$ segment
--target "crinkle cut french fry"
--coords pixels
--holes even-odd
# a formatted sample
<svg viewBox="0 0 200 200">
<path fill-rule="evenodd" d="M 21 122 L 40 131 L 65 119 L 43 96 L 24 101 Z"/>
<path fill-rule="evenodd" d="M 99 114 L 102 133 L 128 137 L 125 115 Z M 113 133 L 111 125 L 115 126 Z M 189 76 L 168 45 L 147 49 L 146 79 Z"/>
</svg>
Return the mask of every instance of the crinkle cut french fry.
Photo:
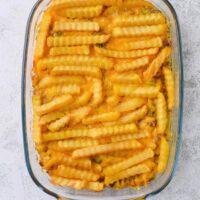
<svg viewBox="0 0 200 200">
<path fill-rule="evenodd" d="M 120 58 L 134 58 L 157 54 L 157 53 L 159 49 L 157 48 L 152 48 L 141 50 L 124 51 L 119 51 L 111 50 L 95 46 L 94 49 L 96 53 L 107 57 Z"/>
<path fill-rule="evenodd" d="M 82 123 L 85 124 L 92 124 L 100 122 L 105 122 L 114 121 L 120 118 L 120 113 L 118 112 L 106 112 L 108 113 L 104 113 L 90 116 L 84 119 L 83 119 Z"/>
<path fill-rule="evenodd" d="M 147 165 L 143 164 L 141 164 L 136 166 L 135 166 L 131 168 L 125 170 L 121 172 L 116 174 L 113 176 L 106 176 L 105 179 L 105 185 L 109 185 L 119 180 L 133 176 L 140 174 L 146 173 L 150 171 L 150 170 Z"/>
<path fill-rule="evenodd" d="M 44 70 L 46 69 L 50 69 L 56 66 L 71 65 L 83 66 L 87 66 L 91 67 L 92 66 L 99 67 L 105 69 L 112 69 L 113 65 L 113 61 L 110 59 L 102 57 L 96 56 L 75 55 L 70 55 L 68 56 L 63 56 L 46 58 L 39 60 L 37 67 Z"/>
<path fill-rule="evenodd" d="M 46 39 L 48 35 L 49 28 L 50 28 L 51 21 L 51 17 L 52 16 L 44 14 L 43 18 L 39 26 L 39 31 L 36 42 L 35 49 L 35 56 L 36 58 L 41 57 L 43 56 L 45 51 Z"/>
<path fill-rule="evenodd" d="M 89 21 L 68 21 L 70 22 L 66 21 L 67 22 L 63 21 L 58 21 L 54 23 L 54 25 L 53 30 L 56 31 L 99 31 L 100 27 L 99 27 L 98 23 Z"/>
<path fill-rule="evenodd" d="M 151 25 L 164 24 L 165 22 L 165 17 L 160 13 L 153 13 L 144 15 L 128 16 L 118 16 L 114 18 L 113 23 L 116 26 L 136 26 L 147 25 Z"/>
<path fill-rule="evenodd" d="M 134 110 L 142 106 L 147 102 L 146 99 L 140 98 L 131 98 L 133 99 L 129 99 L 119 104 L 115 109 L 116 111 L 121 112 L 125 112 L 129 111 Z"/>
<path fill-rule="evenodd" d="M 126 73 L 116 73 L 111 76 L 111 80 L 116 83 L 123 84 L 131 84 L 140 83 L 142 82 L 140 76 L 137 74 L 133 72 L 130 72 Z"/>
<path fill-rule="evenodd" d="M 117 163 L 125 159 L 126 158 L 121 157 L 106 155 L 101 155 L 100 157 L 101 161 L 101 165 L 103 168 L 112 164 Z"/>
<path fill-rule="evenodd" d="M 97 67 L 81 66 L 57 66 L 59 67 L 54 67 L 51 72 L 52 75 L 76 75 L 91 76 L 97 78 L 101 78 L 101 70 Z"/>
<path fill-rule="evenodd" d="M 130 9 L 135 7 L 144 8 L 142 7 L 149 9 L 155 8 L 150 2 L 143 0 L 133 0 L 135 1 L 131 0 L 124 0 L 121 6 L 122 6 L 122 8 L 126 9 Z"/>
<path fill-rule="evenodd" d="M 57 111 L 55 112 L 49 113 L 40 117 L 39 125 L 40 123 L 40 125 L 44 125 L 56 120 L 64 116 L 64 113 L 62 112 Z"/>
<path fill-rule="evenodd" d="M 134 70 L 145 66 L 149 64 L 150 60 L 149 61 L 149 57 L 146 56 L 146 57 L 139 58 L 127 63 L 120 63 L 115 65 L 115 70 L 119 72 L 127 71 L 132 70 Z"/>
<path fill-rule="evenodd" d="M 44 94 L 46 96 L 57 96 L 67 94 L 79 94 L 80 92 L 80 86 L 73 84 L 74 85 L 70 84 L 72 85 L 65 85 L 53 86 L 45 89 Z"/>
<path fill-rule="evenodd" d="M 41 104 L 41 97 L 39 96 L 33 96 L 32 100 L 33 108 L 33 123 L 32 130 L 33 142 L 34 140 L 35 144 L 39 144 L 42 143 L 42 138 L 41 134 L 42 134 L 41 126 L 39 122 L 40 119 L 39 116 L 38 116 L 36 111 L 37 109 Z"/>
<path fill-rule="evenodd" d="M 118 105 L 119 104 L 119 100 L 120 100 L 118 96 L 109 96 L 106 100 L 106 102 L 108 105 L 113 107 Z"/>
<path fill-rule="evenodd" d="M 76 160 L 74 159 L 70 156 L 65 153 L 53 151 L 53 152 L 50 159 L 44 164 L 44 168 L 47 170 L 48 170 L 54 166 L 57 165 L 62 164 L 68 166 L 84 169 L 86 169 L 90 170 L 92 165 L 91 164 L 91 160 L 89 159 L 82 159 Z"/>
<path fill-rule="evenodd" d="M 88 103 L 91 98 L 92 94 L 90 91 L 84 91 L 82 95 L 75 99 L 75 100 L 76 101 L 65 108 L 64 106 L 63 110 L 67 111 L 70 110 L 75 109 L 79 107 L 84 106 Z"/>
<path fill-rule="evenodd" d="M 149 61 L 149 57 L 146 56 L 146 57 L 139 58 L 127 63 L 120 63 L 115 65 L 115 70 L 119 72 L 127 71 L 132 70 L 134 70 L 145 66 L 149 64 L 150 60 Z"/>
<path fill-rule="evenodd" d="M 85 107 L 81 107 L 77 109 L 72 111 L 70 114 L 71 118 L 70 124 L 72 125 L 76 125 L 77 124 L 85 118 L 91 111 L 91 107 L 89 106 L 83 106 Z"/>
<path fill-rule="evenodd" d="M 101 5 L 96 5 L 98 6 L 89 7 L 73 8 L 69 8 L 59 11 L 59 14 L 65 17 L 72 18 L 91 18 L 96 17 L 100 15 L 103 9 L 103 6 Z"/>
<path fill-rule="evenodd" d="M 81 148 L 85 147 L 94 146 L 99 144 L 98 140 L 97 140 L 90 138 L 79 138 L 77 139 L 73 139 L 65 140 L 49 143 L 48 147 L 51 149 L 58 151 L 67 151 Z"/>
<path fill-rule="evenodd" d="M 159 88 L 152 86 L 137 86 L 139 87 L 131 86 L 127 86 L 125 87 L 121 85 L 114 85 L 114 92 L 116 95 L 125 96 L 135 97 L 148 98 L 153 98 L 157 97 L 157 96 L 159 92 Z"/>
<path fill-rule="evenodd" d="M 145 105 L 140 108 L 125 115 L 121 117 L 119 121 L 121 122 L 119 123 L 129 123 L 140 120 L 144 118 L 148 111 L 148 109 L 146 105 Z"/>
<path fill-rule="evenodd" d="M 175 87 L 173 73 L 169 68 L 165 67 L 163 68 L 163 72 L 165 80 L 165 84 L 167 92 L 168 102 L 168 109 L 171 110 L 172 110 L 173 106 L 174 108 L 175 100 Z"/>
<path fill-rule="evenodd" d="M 162 173 L 165 171 L 168 161 L 169 153 L 169 145 L 165 138 L 163 137 L 161 138 L 160 149 L 160 153 L 159 157 L 158 162 L 157 172 Z"/>
<path fill-rule="evenodd" d="M 150 136 L 149 132 L 145 131 L 144 132 L 129 134 L 121 135 L 113 136 L 108 139 L 109 140 L 113 143 L 115 142 L 119 142 L 128 140 L 137 139 L 145 138 Z"/>
<path fill-rule="evenodd" d="M 61 118 L 54 122 L 52 122 L 49 126 L 48 124 L 48 129 L 51 131 L 57 131 L 64 127 L 69 123 L 70 117 L 71 116 L 65 116 Z"/>
<path fill-rule="evenodd" d="M 130 141 L 126 141 L 115 143 L 106 144 L 94 146 L 93 147 L 89 147 L 81 149 L 80 149 L 73 151 L 72 156 L 74 158 L 80 158 L 89 157 L 102 154 L 118 151 L 123 150 L 133 149 L 137 149 L 142 148 L 142 146 L 138 141 L 134 140 L 128 140 Z"/>
<path fill-rule="evenodd" d="M 71 179 L 67 179 L 62 177 L 56 176 L 51 176 L 51 180 L 53 184 L 58 185 L 65 187 L 69 187 L 79 190 L 84 189 L 86 184 L 86 181 L 82 180 Z"/>
<path fill-rule="evenodd" d="M 157 36 L 164 35 L 167 31 L 167 25 L 165 24 L 161 25 L 144 26 L 126 27 L 117 27 L 112 30 L 112 36 L 115 37 L 120 37 L 124 36 L 128 37 L 135 36 Z"/>
<path fill-rule="evenodd" d="M 164 134 L 167 126 L 167 107 L 165 98 L 163 94 L 161 93 L 159 93 L 156 101 L 156 110 L 157 126 L 157 132 L 160 134 Z"/>
<path fill-rule="evenodd" d="M 138 164 L 143 161 L 154 156 L 154 153 L 152 149 L 144 149 L 144 150 L 138 153 L 137 153 L 131 157 L 123 161 L 116 164 L 114 164 L 105 168 L 104 168 L 103 172 L 105 175 L 106 176 L 113 176 L 115 174 L 119 173 L 119 172 L 127 169 L 137 164 Z"/>
<path fill-rule="evenodd" d="M 50 5 L 50 8 L 53 9 L 67 8 L 74 7 L 84 7 L 89 6 L 106 5 L 104 6 L 118 5 L 119 1 L 120 0 L 94 0 L 96 1 L 92 0 L 53 0 Z"/>
<path fill-rule="evenodd" d="M 84 45 L 82 46 L 66 47 L 54 47 L 50 49 L 49 55 L 52 56 L 69 55 L 67 54 L 71 55 L 75 54 L 78 55 L 76 54 L 83 55 L 88 55 L 90 54 L 90 50 L 89 46 Z"/>
<path fill-rule="evenodd" d="M 77 45 L 83 45 L 98 44 L 102 44 L 106 42 L 107 42 L 110 37 L 110 35 L 82 35 L 78 36 L 61 36 L 55 37 L 49 36 L 47 39 L 47 43 L 48 47 L 70 46 Z"/>
<path fill-rule="evenodd" d="M 80 170 L 75 168 L 69 167 L 63 165 L 59 165 L 58 168 L 50 171 L 51 174 L 57 176 L 61 176 L 67 178 L 74 179 L 78 179 L 88 181 L 96 181 L 98 180 L 100 176 L 99 175 L 94 173 L 94 172 L 84 170 Z"/>
<path fill-rule="evenodd" d="M 44 104 L 38 107 L 37 110 L 36 110 L 39 115 L 41 115 L 49 113 L 59 109 L 63 107 L 67 104 L 68 104 L 72 103 L 73 99 L 71 95 L 67 95 L 63 96 L 57 97 L 50 102 L 46 104 Z"/>
<path fill-rule="evenodd" d="M 133 123 L 129 124 L 121 125 L 116 125 L 105 127 L 96 128 L 90 129 L 90 135 L 91 135 L 90 137 L 100 138 L 101 137 L 107 137 L 116 135 L 125 134 L 134 133 L 138 131 L 138 130 L 137 126 Z"/>
<path fill-rule="evenodd" d="M 103 100 L 103 90 L 102 81 L 95 79 L 94 78 L 92 88 L 93 96 L 91 102 L 91 104 L 89 105 L 96 107 L 94 106 L 98 106 Z"/>
<path fill-rule="evenodd" d="M 144 40 L 133 41 L 128 43 L 123 44 L 123 48 L 126 50 L 142 49 L 149 48 L 157 48 L 155 47 L 159 48 L 163 46 L 163 42 L 161 38 L 162 37 L 155 37 L 150 39 Z"/>
<path fill-rule="evenodd" d="M 146 70 L 146 71 L 143 72 L 143 77 L 145 81 L 148 81 L 156 75 L 160 68 L 168 57 L 169 57 L 171 53 L 171 49 L 170 47 L 166 47 L 162 49 L 158 55 L 152 62 Z"/>
<path fill-rule="evenodd" d="M 85 83 L 85 79 L 83 77 L 79 76 L 61 76 L 57 77 L 51 76 L 45 76 L 39 83 L 39 87 L 40 89 L 45 88 L 46 88 L 57 85 L 70 84 L 76 84 L 80 85 Z"/>
</svg>

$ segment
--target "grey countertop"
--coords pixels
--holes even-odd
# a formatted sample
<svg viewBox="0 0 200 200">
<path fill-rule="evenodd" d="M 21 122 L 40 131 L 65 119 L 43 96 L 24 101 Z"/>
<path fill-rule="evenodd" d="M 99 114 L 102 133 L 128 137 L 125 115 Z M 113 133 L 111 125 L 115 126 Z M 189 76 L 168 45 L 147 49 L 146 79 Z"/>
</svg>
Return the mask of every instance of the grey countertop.
<svg viewBox="0 0 200 200">
<path fill-rule="evenodd" d="M 0 169 L 0 200 L 50 200 L 54 199 L 38 189 L 29 176 L 25 166 L 23 151 L 21 121 L 21 103 L 20 99 L 21 85 L 21 71 L 22 55 L 26 22 L 31 9 L 36 0 L 0 0 L 0 91 Z M 200 194 L 200 117 L 200 108 L 199 104 L 200 100 L 200 34 L 200 0 L 170 0 L 177 12 L 180 22 L 182 34 L 184 67 L 185 75 L 185 93 L 183 133 L 182 148 L 177 170 L 175 176 L 171 182 L 162 193 L 148 199 L 155 200 L 200 200 Z"/>
</svg>

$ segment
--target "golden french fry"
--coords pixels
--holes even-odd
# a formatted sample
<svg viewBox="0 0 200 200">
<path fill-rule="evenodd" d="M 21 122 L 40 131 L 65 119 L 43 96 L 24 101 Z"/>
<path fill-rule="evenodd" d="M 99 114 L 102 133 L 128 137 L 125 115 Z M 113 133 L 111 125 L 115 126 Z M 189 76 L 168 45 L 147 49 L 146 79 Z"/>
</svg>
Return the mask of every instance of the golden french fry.
<svg viewBox="0 0 200 200">
<path fill-rule="evenodd" d="M 114 88 L 114 92 L 116 95 L 125 96 L 135 97 L 148 98 L 153 98 L 157 97 L 157 96 L 159 92 L 159 88 L 151 86 L 141 86 L 137 87 L 133 86 L 127 86 L 125 87 L 121 85 L 115 85 Z"/>
<path fill-rule="evenodd" d="M 53 9 L 67 8 L 74 7 L 84 7 L 89 6 L 106 5 L 104 6 L 118 5 L 119 1 L 117 0 L 94 0 L 96 1 L 90 0 L 53 0 L 50 5 L 50 8 Z"/>
<path fill-rule="evenodd" d="M 66 151 L 82 148 L 84 147 L 95 146 L 99 144 L 98 140 L 97 140 L 90 138 L 80 138 L 76 139 L 73 139 L 65 140 L 49 143 L 48 147 L 51 149 L 55 150 L 56 151 Z"/>
<path fill-rule="evenodd" d="M 71 122 L 70 123 L 71 125 L 75 125 L 84 119 L 91 111 L 91 107 L 89 106 L 84 106 L 86 107 L 81 107 L 77 109 L 72 111 L 70 114 L 71 118 Z"/>
<path fill-rule="evenodd" d="M 40 125 L 44 125 L 56 120 L 64 116 L 64 113 L 63 112 L 55 111 L 56 112 L 52 112 L 47 114 L 40 117 L 39 123 Z"/>
<path fill-rule="evenodd" d="M 125 43 L 123 46 L 123 48 L 126 50 L 143 49 L 148 48 L 157 48 L 155 47 L 159 48 L 163 46 L 163 42 L 161 38 L 162 37 L 156 37 L 149 39 L 145 40 L 131 41 L 133 42 Z"/>
<path fill-rule="evenodd" d="M 82 180 L 71 179 L 67 179 L 62 177 L 56 176 L 51 176 L 51 180 L 53 184 L 58 185 L 65 187 L 70 187 L 75 189 L 80 190 L 84 188 L 85 188 L 86 184 L 86 181 Z"/>
<path fill-rule="evenodd" d="M 111 80 L 115 83 L 124 84 L 133 84 L 140 83 L 142 82 L 140 76 L 137 74 L 133 72 L 127 72 L 123 73 L 116 73 L 111 76 Z"/>
<path fill-rule="evenodd" d="M 113 175 L 118 173 L 131 167 L 149 158 L 152 158 L 154 155 L 154 153 L 152 149 L 144 149 L 144 150 L 138 153 L 137 153 L 131 157 L 123 161 L 116 164 L 114 164 L 105 168 L 104 168 L 103 172 L 105 175 L 106 176 L 113 176 Z"/>
<path fill-rule="evenodd" d="M 128 140 L 130 141 L 125 141 L 121 142 L 108 144 L 98 145 L 93 147 L 89 147 L 81 149 L 80 149 L 73 151 L 72 156 L 74 158 L 80 158 L 89 157 L 102 154 L 118 151 L 122 150 L 135 149 L 141 148 L 143 146 L 140 143 L 135 140 Z"/>
<path fill-rule="evenodd" d="M 175 100 L 175 88 L 174 84 L 175 86 L 174 82 L 173 73 L 169 68 L 165 67 L 163 68 L 163 72 L 165 80 L 165 84 L 167 92 L 168 102 L 168 109 L 171 110 L 172 110 L 173 106 L 174 108 Z"/>
<path fill-rule="evenodd" d="M 155 36 L 164 35 L 167 31 L 167 26 L 166 24 L 162 24 L 162 25 L 142 26 L 128 27 L 117 27 L 112 30 L 112 36 L 115 37 L 120 37 L 124 36 L 128 37 L 135 36 Z"/>
<path fill-rule="evenodd" d="M 45 76 L 39 83 L 39 88 L 45 88 L 57 85 L 68 84 L 80 84 L 80 85 L 85 83 L 85 79 L 83 77 L 77 76 L 62 76 L 58 77 L 50 76 Z"/>
<path fill-rule="evenodd" d="M 129 99 L 123 102 L 116 107 L 115 110 L 119 112 L 125 112 L 134 110 L 142 106 L 147 102 L 146 99 L 140 98 L 132 98 L 134 99 Z"/>
<path fill-rule="evenodd" d="M 59 109 L 63 107 L 67 104 L 68 104 L 72 103 L 73 99 L 71 95 L 65 95 L 67 96 L 63 96 L 57 97 L 53 100 L 50 102 L 46 104 L 44 104 L 38 107 L 37 110 L 36 110 L 39 115 L 41 115 L 46 114 Z"/>
<path fill-rule="evenodd" d="M 93 128 L 89 129 L 85 128 L 77 129 L 71 129 L 63 131 L 57 132 L 52 132 L 44 134 L 43 135 L 43 139 L 45 142 L 57 140 L 61 140 L 70 138 L 85 137 L 90 137 L 94 138 L 107 137 L 116 135 L 134 133 L 138 131 L 138 130 L 137 126 L 133 123 L 129 124 L 121 125 L 119 125 L 110 126 L 106 127 Z"/>
<path fill-rule="evenodd" d="M 91 171 L 81 170 L 75 168 L 69 167 L 63 165 L 59 165 L 57 169 L 51 170 L 51 174 L 57 176 L 61 176 L 67 178 L 73 179 L 77 179 L 89 181 L 96 181 L 98 180 L 100 176 L 97 174 Z"/>
<path fill-rule="evenodd" d="M 160 153 L 158 163 L 157 172 L 161 173 L 165 173 L 164 172 L 167 166 L 169 154 L 169 145 L 165 138 L 163 137 L 161 138 L 160 149 Z"/>
<path fill-rule="evenodd" d="M 144 56 L 153 55 L 157 54 L 157 53 L 159 49 L 157 48 L 153 48 L 141 50 L 124 51 L 119 51 L 111 50 L 95 46 L 94 49 L 96 53 L 107 57 L 120 58 L 135 58 Z"/>
<path fill-rule="evenodd" d="M 120 113 L 118 112 L 107 112 L 109 113 L 105 113 L 94 115 L 93 115 L 82 120 L 82 123 L 85 124 L 92 124 L 100 122 L 107 122 L 114 121 L 120 118 Z"/>
<path fill-rule="evenodd" d="M 145 66 L 149 64 L 150 60 L 149 61 L 149 57 L 146 56 L 146 57 L 139 58 L 132 61 L 133 62 L 124 63 L 120 63 L 115 65 L 115 70 L 119 72 L 127 71 L 132 70 L 134 70 Z M 145 49 L 144 52 L 146 51 Z"/>
<path fill-rule="evenodd" d="M 164 134 L 167 126 L 167 107 L 165 98 L 163 94 L 159 92 L 158 97 L 156 101 L 156 110 L 157 126 L 157 132 L 160 134 Z"/>
<path fill-rule="evenodd" d="M 59 11 L 60 14 L 65 17 L 72 18 L 91 18 L 96 17 L 100 15 L 103 9 L 103 6 L 101 5 L 96 5 L 98 6 L 89 7 L 73 8 L 69 8 Z"/>
<path fill-rule="evenodd" d="M 126 178 L 118 181 L 114 183 L 114 188 L 119 189 L 121 189 L 127 187 L 131 187 L 135 186 L 135 179 L 132 177 L 128 178 Z M 134 199 L 137 200 L 145 200 L 141 198 L 142 199 Z"/>
<path fill-rule="evenodd" d="M 53 18 L 49 15 L 44 14 L 43 18 L 39 26 L 39 31 L 36 42 L 35 49 L 35 57 L 38 58 L 42 57 L 44 55 L 46 43 L 46 39 L 48 35 L 48 33 L 52 19 Z"/>
<path fill-rule="evenodd" d="M 102 89 L 103 91 L 102 85 L 102 81 L 98 80 L 94 79 L 96 80 L 93 80 L 93 87 L 92 85 L 93 96 L 91 102 L 91 104 L 90 105 L 95 107 L 99 105 L 103 100 L 103 93 Z"/>
<path fill-rule="evenodd" d="M 107 42 L 110 37 L 110 35 L 82 35 L 78 36 L 59 36 L 55 37 L 49 36 L 47 39 L 47 43 L 48 47 L 55 47 L 79 45 L 83 45 L 98 44 L 102 44 L 106 42 Z"/>
<path fill-rule="evenodd" d="M 71 116 L 65 116 L 61 118 L 54 122 L 52 122 L 49 126 L 48 124 L 48 129 L 51 131 L 57 131 L 64 127 L 69 123 L 70 117 Z"/>
<path fill-rule="evenodd" d="M 119 180 L 133 176 L 140 174 L 146 173 L 150 171 L 150 170 L 147 165 L 143 164 L 141 164 L 136 166 L 135 166 L 131 168 L 125 170 L 121 172 L 116 174 L 113 176 L 106 176 L 105 179 L 105 185 L 109 185 Z"/>
<path fill-rule="evenodd" d="M 109 96 L 106 100 L 106 102 L 108 105 L 113 107 L 118 105 L 119 103 L 119 97 L 117 96 Z"/>
<path fill-rule="evenodd" d="M 78 54 L 81 55 L 88 55 L 90 54 L 90 50 L 89 46 L 85 46 L 87 45 L 83 46 L 79 46 L 65 47 L 54 47 L 50 49 L 49 55 L 52 56 L 68 55 Z"/>
<path fill-rule="evenodd" d="M 171 53 L 171 49 L 170 47 L 166 47 L 164 48 L 163 48 L 156 58 L 155 58 L 146 70 L 146 71 L 143 72 L 143 77 L 145 81 L 148 81 L 156 75 L 160 68 L 168 57 L 169 57 Z"/>
<path fill-rule="evenodd" d="M 150 136 L 149 132 L 145 131 L 144 132 L 136 133 L 121 135 L 120 135 L 113 136 L 109 138 L 107 139 L 113 143 L 116 142 L 126 141 L 127 140 L 138 139 L 145 138 Z"/>
<path fill-rule="evenodd" d="M 58 21 L 54 23 L 54 25 L 53 30 L 56 31 L 99 31 L 100 27 L 99 27 L 98 23 L 89 21 L 68 21 L 70 22 L 66 21 L 67 22 L 63 21 Z"/>
<path fill-rule="evenodd" d="M 113 23 L 116 26 L 136 26 L 147 25 L 151 25 L 164 24 L 165 22 L 165 17 L 160 13 L 153 13 L 144 15 L 128 16 L 118 16 L 114 18 Z"/>
<path fill-rule="evenodd" d="M 77 55 L 70 55 L 68 56 L 63 56 L 46 58 L 39 60 L 38 64 L 37 65 L 38 68 L 41 69 L 45 70 L 46 69 L 52 69 L 53 67 L 60 66 L 72 65 L 81 66 L 87 66 L 92 67 L 90 66 L 99 67 L 105 69 L 112 69 L 113 65 L 113 61 L 110 59 L 102 57 L 96 56 Z"/>
<path fill-rule="evenodd" d="M 57 96 L 67 94 L 79 94 L 80 92 L 80 86 L 73 84 L 74 85 L 70 84 L 72 85 L 67 85 L 53 86 L 46 89 L 45 90 L 44 92 L 45 96 Z"/>
<path fill-rule="evenodd" d="M 97 67 L 81 66 L 57 66 L 59 67 L 54 67 L 51 72 L 52 75 L 82 75 L 91 76 L 97 78 L 101 78 L 101 70 Z"/>
<path fill-rule="evenodd" d="M 32 132 L 33 142 L 34 140 L 35 144 L 38 144 L 42 143 L 42 133 L 41 126 L 39 122 L 40 119 L 38 115 L 37 114 L 37 110 L 40 105 L 41 107 L 41 97 L 39 96 L 33 96 L 32 100 L 33 108 L 33 119 Z"/>
<path fill-rule="evenodd" d="M 140 120 L 144 118 L 148 111 L 148 109 L 146 105 L 145 105 L 140 108 L 125 115 L 121 117 L 119 121 L 121 122 L 119 123 L 129 123 Z"/>
</svg>

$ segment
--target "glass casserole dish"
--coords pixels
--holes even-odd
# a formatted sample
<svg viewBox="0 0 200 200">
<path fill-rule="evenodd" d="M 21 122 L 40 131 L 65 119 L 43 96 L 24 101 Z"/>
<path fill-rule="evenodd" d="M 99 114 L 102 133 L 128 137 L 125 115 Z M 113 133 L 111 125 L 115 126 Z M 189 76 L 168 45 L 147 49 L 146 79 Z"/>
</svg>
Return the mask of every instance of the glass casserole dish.
<svg viewBox="0 0 200 200">
<path fill-rule="evenodd" d="M 149 1 L 165 14 L 171 26 L 171 35 L 173 52 L 172 57 L 172 66 L 175 76 L 175 107 L 172 113 L 171 135 L 170 142 L 170 155 L 167 168 L 164 174 L 158 176 L 155 180 L 151 181 L 148 187 L 143 187 L 139 190 L 127 189 L 117 190 L 107 189 L 99 193 L 92 192 L 84 190 L 82 191 L 78 191 L 68 188 L 64 188 L 51 184 L 46 173 L 43 172 L 36 158 L 37 155 L 32 138 L 31 130 L 32 112 L 32 93 L 31 72 L 33 60 L 34 46 L 37 34 L 37 25 L 44 11 L 47 7 L 50 1 L 51 0 L 42 0 L 37 2 L 32 10 L 28 21 L 25 42 L 23 62 L 22 81 L 22 121 L 24 145 L 26 164 L 30 175 L 36 184 L 43 190 L 49 194 L 56 197 L 64 197 L 74 199 L 104 199 L 111 199 L 115 198 L 120 200 L 134 198 L 145 197 L 159 192 L 167 186 L 173 176 L 177 160 L 181 137 L 182 118 L 183 106 L 183 68 L 181 50 L 181 45 L 179 25 L 175 11 L 167 0 L 153 0 Z"/>
</svg>

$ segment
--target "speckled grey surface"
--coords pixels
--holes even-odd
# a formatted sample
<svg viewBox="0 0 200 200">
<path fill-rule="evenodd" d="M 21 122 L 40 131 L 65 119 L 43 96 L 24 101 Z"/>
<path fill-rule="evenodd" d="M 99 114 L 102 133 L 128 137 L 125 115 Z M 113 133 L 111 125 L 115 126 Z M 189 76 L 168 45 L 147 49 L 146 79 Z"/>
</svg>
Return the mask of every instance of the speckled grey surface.
<svg viewBox="0 0 200 200">
<path fill-rule="evenodd" d="M 35 1 L 36 0 L 0 0 L 0 90 L 0 171 L 0 200 L 52 200 L 52 198 L 41 191 L 34 184 L 29 176 L 25 166 L 23 151 L 21 121 L 21 106 L 20 95 L 21 73 L 22 54 L 26 22 L 30 11 Z M 183 136 L 182 149 L 178 167 L 175 176 L 169 186 L 160 194 L 148 199 L 155 200 L 200 200 L 200 134 L 200 105 L 200 89 L 200 33 L 200 0 L 170 0 L 175 8 L 179 17 L 182 32 L 183 50 L 183 54 L 185 69 L 185 108 L 184 113 Z"/>
</svg>

